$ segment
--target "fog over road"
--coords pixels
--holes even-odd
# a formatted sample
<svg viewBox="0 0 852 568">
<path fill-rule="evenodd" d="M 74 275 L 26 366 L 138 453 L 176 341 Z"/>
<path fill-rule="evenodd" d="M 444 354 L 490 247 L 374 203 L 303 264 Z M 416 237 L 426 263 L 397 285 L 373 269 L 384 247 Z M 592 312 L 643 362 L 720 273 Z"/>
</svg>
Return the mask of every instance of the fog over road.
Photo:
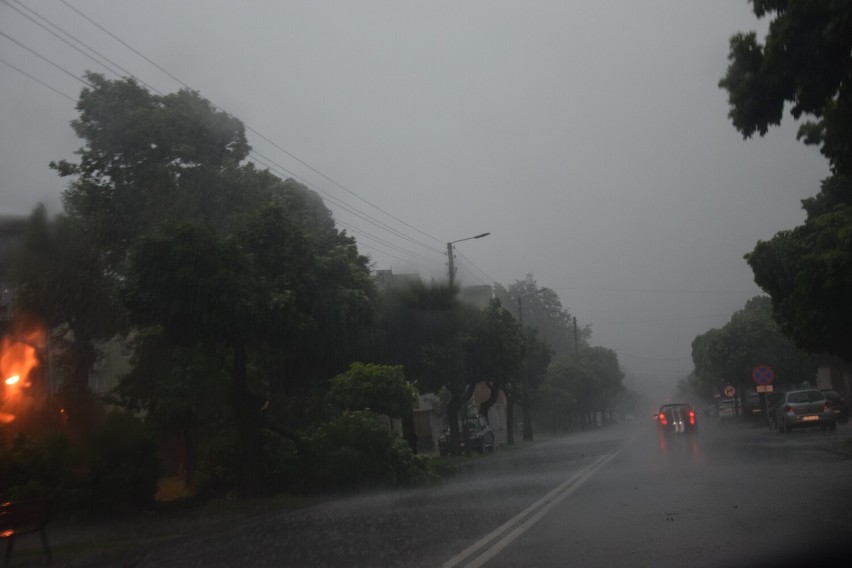
<svg viewBox="0 0 852 568">
<path fill-rule="evenodd" d="M 498 449 L 494 455 L 470 461 L 451 481 L 422 490 L 345 498 L 300 511 L 268 514 L 201 537 L 189 538 L 149 552 L 134 561 L 135 566 L 510 566 L 751 566 L 776 557 L 781 566 L 820 542 L 843 543 L 852 531 L 851 485 L 852 457 L 843 453 L 843 443 L 852 433 L 852 426 L 839 426 L 838 432 L 798 431 L 786 436 L 747 424 L 718 425 L 705 420 L 696 439 L 679 438 L 671 442 L 660 441 L 650 418 L 512 449 Z"/>
</svg>

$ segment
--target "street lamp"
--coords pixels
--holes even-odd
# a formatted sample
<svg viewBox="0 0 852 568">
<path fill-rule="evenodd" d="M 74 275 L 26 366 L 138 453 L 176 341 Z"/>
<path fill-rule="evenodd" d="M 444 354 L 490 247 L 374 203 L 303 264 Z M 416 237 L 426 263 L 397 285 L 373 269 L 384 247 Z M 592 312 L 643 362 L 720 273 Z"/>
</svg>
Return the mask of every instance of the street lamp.
<svg viewBox="0 0 852 568">
<path fill-rule="evenodd" d="M 456 269 L 454 265 L 453 244 L 464 241 L 482 238 L 491 234 L 487 232 L 475 236 L 453 241 L 447 243 L 448 265 L 449 284 L 453 287 Z"/>
<path fill-rule="evenodd" d="M 529 392 L 529 361 L 527 357 L 522 384 L 523 412 L 523 440 L 532 442 L 533 438 L 531 408 Z M 523 335 L 523 307 L 522 298 L 528 296 L 544 292 L 548 288 L 543 288 L 534 291 L 518 295 L 517 299 L 518 313 L 518 319 L 521 329 Z"/>
</svg>

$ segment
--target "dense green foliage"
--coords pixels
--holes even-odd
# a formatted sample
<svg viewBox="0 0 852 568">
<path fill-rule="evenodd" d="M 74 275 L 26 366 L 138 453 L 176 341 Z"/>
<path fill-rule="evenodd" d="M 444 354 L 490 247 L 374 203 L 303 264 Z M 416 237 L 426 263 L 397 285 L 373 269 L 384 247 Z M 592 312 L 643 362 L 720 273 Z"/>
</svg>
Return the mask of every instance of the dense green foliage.
<svg viewBox="0 0 852 568">
<path fill-rule="evenodd" d="M 754 388 L 752 372 L 758 365 L 768 365 L 775 371 L 777 388 L 793 386 L 812 379 L 815 371 L 815 361 L 806 353 L 797 349 L 790 339 L 783 334 L 777 322 L 773 319 L 771 301 L 767 296 L 758 296 L 749 300 L 742 310 L 735 313 L 727 324 L 720 329 L 713 329 L 695 338 L 692 344 L 692 353 L 696 378 L 695 385 L 697 392 L 707 398 L 721 393 L 722 388 L 729 384 L 735 386 L 742 397 Z"/>
<path fill-rule="evenodd" d="M 813 353 L 827 352 L 852 363 L 852 298 L 848 292 L 852 287 L 852 206 L 842 204 L 825 213 L 809 217 L 804 224 L 792 230 L 779 232 L 769 241 L 760 241 L 746 259 L 754 271 L 756 283 L 771 296 L 776 316 L 783 330 L 801 348 Z"/>
<path fill-rule="evenodd" d="M 411 383 L 406 382 L 402 365 L 390 366 L 360 363 L 356 362 L 351 364 L 348 370 L 333 379 L 327 397 L 334 404 L 343 410 L 368 410 L 394 418 L 398 418 L 411 413 L 417 394 Z"/>
<path fill-rule="evenodd" d="M 103 515 L 135 510 L 152 502 L 160 473 L 155 444 L 150 431 L 134 417 L 121 413 L 111 413 L 99 427 L 83 440 L 73 441 L 67 434 L 56 432 L 33 438 L 19 434 L 12 440 L 4 441 L 0 450 L 0 496 L 4 500 L 44 498 L 49 500 L 59 515 Z"/>
<path fill-rule="evenodd" d="M 414 455 L 408 445 L 386 427 L 386 419 L 370 411 L 360 411 L 345 415 L 318 428 L 311 438 L 311 443 L 316 479 L 323 487 L 339 490 L 348 490 L 361 488 L 378 483 L 384 486 L 402 485 L 427 481 L 432 475 L 424 459 Z"/>
<path fill-rule="evenodd" d="M 539 408 L 546 418 L 551 428 L 555 430 L 565 430 L 575 427 L 586 428 L 596 424 L 596 414 L 611 415 L 613 402 L 624 389 L 623 382 L 624 375 L 620 368 L 615 351 L 602 347 L 588 347 L 577 356 L 565 357 L 555 361 L 548 369 L 541 392 L 538 397 Z"/>
<path fill-rule="evenodd" d="M 523 294 L 521 298 L 524 326 L 537 330 L 539 339 L 544 342 L 556 358 L 575 353 L 586 347 L 590 331 L 586 328 L 575 329 L 573 316 L 562 304 L 558 296 L 553 290 L 540 287 L 532 275 L 528 274 L 524 280 L 519 280 L 508 286 L 497 284 L 495 288 L 495 295 L 514 316 L 518 317 L 518 298 Z"/>
<path fill-rule="evenodd" d="M 783 330 L 800 347 L 813 353 L 830 353 L 852 363 L 852 305 L 847 292 L 852 281 L 852 249 L 850 245 L 852 150 L 852 3 L 816 0 L 754 0 L 753 5 L 755 16 L 772 18 L 767 36 L 761 45 L 755 33 L 738 34 L 731 39 L 730 64 L 720 86 L 727 90 L 731 109 L 729 115 L 735 127 L 747 137 L 756 132 L 764 135 L 770 126 L 780 124 L 786 104 L 795 119 L 807 118 L 800 127 L 798 136 L 806 143 L 818 145 L 831 166 L 832 176 L 823 181 L 820 195 L 802 202 L 809 216 L 804 225 L 778 234 L 769 241 L 761 241 L 746 258 L 755 275 L 755 281 L 771 296 L 775 315 Z"/>
<path fill-rule="evenodd" d="M 737 34 L 730 40 L 729 67 L 719 86 L 727 90 L 731 109 L 729 115 L 735 127 L 747 138 L 755 133 L 765 134 L 770 126 L 780 124 L 786 104 L 794 118 L 812 117 L 800 126 L 799 137 L 809 144 L 819 145 L 836 174 L 852 175 L 852 146 L 849 141 L 852 130 L 852 51 L 852 6 L 848 2 L 816 0 L 751 0 L 756 17 L 772 17 L 767 36 L 761 45 L 755 32 Z"/>
<path fill-rule="evenodd" d="M 529 327 L 525 329 L 497 298 L 482 310 L 460 302 L 455 286 L 415 284 L 379 295 L 353 239 L 337 229 L 330 212 L 314 191 L 292 180 L 283 180 L 246 162 L 250 151 L 242 124 L 190 90 L 155 96 L 130 79 L 113 81 L 90 73 L 90 87 L 82 91 L 73 128 L 83 142 L 75 162 L 59 161 L 51 166 L 69 181 L 62 214 L 50 220 L 41 206 L 33 212 L 18 259 L 21 301 L 52 330 L 57 348 L 51 356 L 61 387 L 64 423 L 59 438 L 21 438 L 0 464 L 0 489 L 12 497 L 56 489 L 67 502 L 105 511 L 144 506 L 153 496 L 161 466 L 154 454 L 197 495 L 260 494 L 270 491 L 346 490 L 375 484 L 394 485 L 426 481 L 432 477 L 427 462 L 417 456 L 413 411 L 419 392 L 445 395 L 447 420 L 457 449 L 459 417 L 488 411 L 503 392 L 509 401 L 529 405 L 553 355 L 544 337 L 559 350 L 585 348 L 586 331 L 576 334 L 572 319 L 552 291 L 529 298 Z M 87 384 L 103 343 L 119 336 L 133 346 L 132 368 L 106 400 L 130 412 L 107 416 Z M 537 287 L 531 277 L 505 290 L 506 301 Z M 605 384 L 612 369 L 593 365 L 595 350 L 581 357 Z M 483 383 L 491 394 L 474 409 L 473 392 Z M 394 419 L 401 421 L 405 442 L 389 428 Z M 532 431 L 530 408 L 524 426 Z"/>
</svg>

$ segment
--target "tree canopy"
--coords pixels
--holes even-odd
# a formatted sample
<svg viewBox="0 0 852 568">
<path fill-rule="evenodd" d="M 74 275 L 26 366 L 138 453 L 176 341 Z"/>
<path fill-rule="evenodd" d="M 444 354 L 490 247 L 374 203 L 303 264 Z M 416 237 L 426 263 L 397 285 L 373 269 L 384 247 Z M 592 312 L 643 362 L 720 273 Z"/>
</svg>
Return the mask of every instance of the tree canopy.
<svg viewBox="0 0 852 568">
<path fill-rule="evenodd" d="M 771 300 L 765 296 L 756 296 L 748 301 L 742 310 L 737 311 L 722 328 L 710 330 L 694 339 L 692 345 L 692 355 L 700 391 L 711 394 L 719 394 L 723 386 L 731 383 L 744 396 L 746 391 L 754 385 L 751 377 L 753 369 L 760 365 L 769 365 L 775 372 L 778 386 L 790 386 L 812 379 L 815 369 L 815 363 L 807 353 L 797 349 L 790 339 L 782 334 L 779 326 L 772 316 Z"/>
<path fill-rule="evenodd" d="M 544 342 L 557 358 L 564 355 L 573 354 L 587 346 L 587 342 L 590 332 L 587 328 L 575 329 L 573 318 L 569 310 L 563 306 L 559 297 L 554 291 L 548 288 L 541 288 L 531 273 L 522 280 L 518 280 L 508 286 L 497 284 L 495 288 L 495 295 L 509 312 L 518 318 L 518 298 L 521 297 L 524 325 L 537 330 L 539 340 Z"/>
<path fill-rule="evenodd" d="M 728 91 L 730 107 L 729 115 L 735 127 L 747 138 L 756 133 L 764 135 L 770 126 L 780 125 L 786 104 L 794 118 L 811 117 L 799 128 L 799 138 L 808 144 L 818 145 L 837 174 L 852 175 L 852 146 L 849 135 L 852 130 L 852 40 L 852 6 L 847 2 L 832 2 L 821 0 L 752 0 L 753 10 L 758 18 L 771 17 L 769 31 L 762 44 L 754 32 L 736 34 L 730 39 L 729 66 L 719 85 Z"/>
<path fill-rule="evenodd" d="M 852 3 L 815 0 L 752 0 L 755 16 L 772 18 L 763 44 L 754 32 L 737 34 L 731 39 L 728 70 L 718 85 L 728 91 L 731 122 L 745 137 L 766 133 L 769 127 L 780 124 L 786 105 L 794 118 L 803 120 L 797 136 L 807 144 L 818 145 L 831 166 L 832 175 L 824 180 L 819 195 L 802 201 L 808 216 L 804 225 L 775 235 L 770 241 L 760 241 L 746 259 L 754 273 L 756 283 L 771 296 L 774 314 L 784 333 L 793 338 L 799 347 L 815 353 L 830 353 L 852 363 L 852 306 L 845 291 L 852 280 L 852 248 L 849 241 L 852 199 L 852 51 Z"/>
</svg>

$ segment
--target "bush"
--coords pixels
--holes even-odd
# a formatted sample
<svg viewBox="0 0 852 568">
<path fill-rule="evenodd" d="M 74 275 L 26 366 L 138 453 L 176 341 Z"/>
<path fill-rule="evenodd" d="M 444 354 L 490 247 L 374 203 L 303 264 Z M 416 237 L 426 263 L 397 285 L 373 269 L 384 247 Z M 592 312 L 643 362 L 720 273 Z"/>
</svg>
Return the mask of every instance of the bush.
<svg viewBox="0 0 852 568">
<path fill-rule="evenodd" d="M 281 492 L 300 491 L 304 489 L 309 480 L 305 474 L 305 465 L 301 460 L 296 447 L 292 441 L 266 429 L 264 433 L 264 466 L 263 475 L 265 487 L 274 492 Z"/>
<path fill-rule="evenodd" d="M 377 486 L 411 484 L 426 481 L 434 477 L 425 460 L 413 454 L 409 446 L 387 427 L 385 419 L 369 411 L 362 411 L 343 416 L 318 428 L 312 436 L 311 441 L 316 479 L 322 488 L 337 490 L 346 490 Z"/>
<path fill-rule="evenodd" d="M 215 496 L 220 497 L 229 493 L 235 485 L 238 462 L 238 437 L 235 428 L 229 424 L 221 424 L 218 432 L 206 437 L 204 441 L 199 447 L 199 454 L 198 467 L 194 484 L 194 490 L 197 495 L 207 497 Z"/>
<path fill-rule="evenodd" d="M 108 415 L 102 427 L 90 437 L 87 449 L 89 503 L 91 511 L 97 513 L 112 513 L 141 508 L 152 503 L 161 471 L 156 455 L 156 446 L 142 422 L 129 414 L 116 412 Z"/>
<path fill-rule="evenodd" d="M 0 500 L 22 500 L 41 498 L 54 502 L 65 501 L 74 481 L 73 473 L 75 469 L 71 456 L 71 448 L 67 436 L 60 434 L 50 434 L 35 440 L 23 435 L 18 435 L 0 450 Z"/>
</svg>

